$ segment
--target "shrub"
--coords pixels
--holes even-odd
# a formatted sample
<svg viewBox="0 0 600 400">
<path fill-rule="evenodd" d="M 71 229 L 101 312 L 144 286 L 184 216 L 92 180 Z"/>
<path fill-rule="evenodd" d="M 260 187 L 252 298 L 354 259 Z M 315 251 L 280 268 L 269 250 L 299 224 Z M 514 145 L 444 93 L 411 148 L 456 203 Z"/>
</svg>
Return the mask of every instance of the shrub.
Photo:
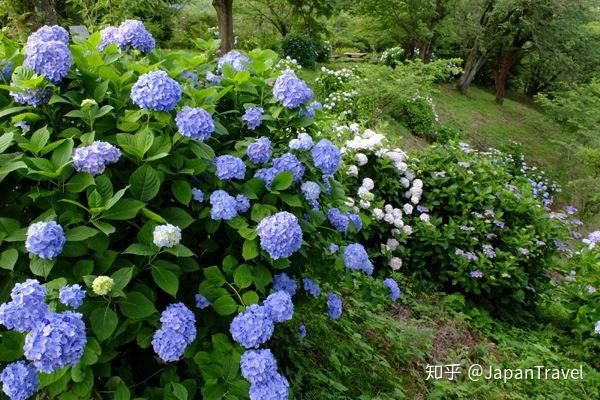
<svg viewBox="0 0 600 400">
<path fill-rule="evenodd" d="M 385 65 L 389 67 L 394 68 L 401 63 L 404 57 L 404 49 L 400 47 L 393 47 L 387 49 L 381 54 L 380 58 L 380 62 Z"/>
<path fill-rule="evenodd" d="M 435 110 L 435 106 L 431 97 L 426 98 L 416 94 L 411 98 L 407 99 L 402 102 L 398 111 L 401 123 L 406 127 L 411 130 L 412 133 L 418 136 L 430 136 L 434 135 L 435 125 L 439 118 Z"/>
<path fill-rule="evenodd" d="M 262 377 L 270 384 L 247 383 L 238 366 L 244 349 L 236 341 L 247 346 L 264 345 L 279 322 L 293 317 L 292 295 L 299 311 L 328 296 L 336 298 L 337 278 L 363 273 L 347 271 L 343 248 L 355 243 L 362 223 L 347 205 L 343 187 L 334 177 L 339 161 L 339 150 L 326 140 L 320 140 L 310 152 L 320 130 L 309 113 L 312 91 L 289 70 L 281 75 L 272 68 L 279 61 L 272 51 L 252 51 L 248 58 L 234 51 L 216 62 L 212 57 L 217 43 L 195 41 L 207 51 L 195 53 L 163 52 L 157 49 L 144 54 L 135 49 L 139 38 L 135 32 L 121 46 L 108 36 L 102 53 L 97 49 L 103 39 L 99 32 L 69 45 L 73 61 L 66 77 L 53 85 L 24 65 L 18 55 L 8 55 L 17 66 L 10 81 L 11 96 L 0 96 L 0 135 L 1 181 L 5 189 L 0 196 L 0 257 L 3 288 L 0 321 L 3 326 L 0 358 L 4 364 L 26 357 L 37 368 L 42 396 L 57 398 L 91 398 L 94 391 L 121 398 L 221 398 L 225 392 L 231 398 L 263 398 L 271 390 L 287 393 L 287 380 L 272 369 Z M 318 300 L 296 291 L 296 279 L 309 277 L 328 291 Z M 333 228 L 326 215 L 334 208 L 353 223 L 343 233 Z M 289 138 L 301 132 L 306 148 L 290 149 Z M 261 113 L 253 113 L 251 130 L 242 118 L 251 107 Z M 310 197 L 301 189 L 308 180 L 313 183 Z M 372 265 L 365 251 L 361 256 L 362 267 Z M 256 377 L 257 370 L 243 370 L 244 377 Z M 42 332 L 51 332 L 51 340 L 41 340 Z M 269 296 L 272 291 L 289 293 Z"/>
<path fill-rule="evenodd" d="M 318 57 L 318 53 L 311 38 L 306 36 L 289 34 L 282 40 L 282 53 L 284 57 L 290 57 L 296 60 L 304 67 L 313 68 Z"/>
</svg>

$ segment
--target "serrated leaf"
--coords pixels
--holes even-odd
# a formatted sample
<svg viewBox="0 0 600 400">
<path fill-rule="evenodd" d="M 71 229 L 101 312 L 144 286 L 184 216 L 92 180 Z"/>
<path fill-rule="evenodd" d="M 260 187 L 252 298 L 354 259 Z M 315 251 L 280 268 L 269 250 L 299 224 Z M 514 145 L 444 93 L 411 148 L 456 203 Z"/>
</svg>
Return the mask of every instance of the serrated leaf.
<svg viewBox="0 0 600 400">
<path fill-rule="evenodd" d="M 95 229 L 85 226 L 80 226 L 72 229 L 66 232 L 66 240 L 73 242 L 78 241 L 82 241 L 92 237 L 99 233 L 99 231 Z"/>
<path fill-rule="evenodd" d="M 178 278 L 174 273 L 167 269 L 163 268 L 159 266 L 152 266 L 151 273 L 155 283 L 162 289 L 167 293 L 174 297 L 176 297 L 179 286 L 179 282 Z"/>
<path fill-rule="evenodd" d="M 188 205 L 191 200 L 192 196 L 192 189 L 189 183 L 183 180 L 178 180 L 173 183 L 172 187 L 172 191 L 175 198 L 184 205 Z"/>
<path fill-rule="evenodd" d="M 129 181 L 131 194 L 136 198 L 144 202 L 149 201 L 157 195 L 160 189 L 160 178 L 157 172 L 153 168 L 148 165 L 143 165 L 135 171 L 132 174 Z"/>
<path fill-rule="evenodd" d="M 284 190 L 290 187 L 293 182 L 293 173 L 288 171 L 283 171 L 285 172 L 280 172 L 273 180 L 271 186 L 274 190 L 278 190 L 279 191 Z"/>
<path fill-rule="evenodd" d="M 253 277 L 252 270 L 249 265 L 245 264 L 241 264 L 243 265 L 238 266 L 234 274 L 234 282 L 238 287 L 242 289 L 246 288 L 251 285 L 253 281 Z"/>
<path fill-rule="evenodd" d="M 246 239 L 243 244 L 242 249 L 242 256 L 243 256 L 245 260 L 250 260 L 256 258 L 259 254 L 258 241 L 255 237 L 255 239 L 251 240 Z"/>
<path fill-rule="evenodd" d="M 19 254 L 17 250 L 13 248 L 6 250 L 0 254 L 0 268 L 8 270 L 13 270 L 14 266 L 18 260 L 18 256 Z"/>
<path fill-rule="evenodd" d="M 105 340 L 110 337 L 116 328 L 118 324 L 118 316 L 113 310 L 108 307 L 101 307 L 103 308 L 98 308 L 93 311 L 90 316 L 91 328 L 100 342 Z"/>
<path fill-rule="evenodd" d="M 218 314 L 223 316 L 230 315 L 236 312 L 238 308 L 238 305 L 233 299 L 230 295 L 225 295 L 220 297 L 213 303 L 213 307 Z"/>
<path fill-rule="evenodd" d="M 121 301 L 120 306 L 121 310 L 126 317 L 133 319 L 142 319 L 147 317 L 157 312 L 152 302 L 145 296 L 139 292 L 129 292 L 125 300 Z"/>
<path fill-rule="evenodd" d="M 55 263 L 55 260 L 48 260 L 42 259 L 38 257 L 33 257 L 30 261 L 30 268 L 31 272 L 35 275 L 40 276 L 47 278 L 53 267 Z"/>
</svg>

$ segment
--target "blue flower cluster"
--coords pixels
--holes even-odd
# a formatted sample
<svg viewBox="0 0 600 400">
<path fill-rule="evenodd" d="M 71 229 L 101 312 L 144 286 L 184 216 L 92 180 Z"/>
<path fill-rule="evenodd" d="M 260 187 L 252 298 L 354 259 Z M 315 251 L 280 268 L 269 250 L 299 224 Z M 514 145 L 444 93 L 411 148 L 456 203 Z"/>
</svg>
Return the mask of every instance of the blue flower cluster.
<svg viewBox="0 0 600 400">
<path fill-rule="evenodd" d="M 183 80 L 189 82 L 191 81 L 193 87 L 197 89 L 199 87 L 199 83 L 198 76 L 197 74 L 191 71 L 187 71 L 182 73 L 179 77 L 180 80 Z"/>
<path fill-rule="evenodd" d="M 182 135 L 199 141 L 204 141 L 209 139 L 215 130 L 215 126 L 213 118 L 208 112 L 201 108 L 193 108 L 185 105 L 177 115 L 175 120 L 178 128 L 178 132 Z"/>
<path fill-rule="evenodd" d="M 124 50 L 131 48 L 145 53 L 149 53 L 155 48 L 156 44 L 155 40 L 150 32 L 148 32 L 142 22 L 137 20 L 126 20 L 118 27 L 118 33 L 116 36 L 117 42 L 120 48 Z"/>
<path fill-rule="evenodd" d="M 25 48 L 26 50 L 37 42 L 49 42 L 54 41 L 59 42 L 67 46 L 69 42 L 69 34 L 66 29 L 62 27 L 57 25 L 51 26 L 45 25 L 47 26 L 43 26 L 29 36 L 27 40 Z"/>
<path fill-rule="evenodd" d="M 49 221 L 45 222 L 38 222 L 30 225 L 27 232 L 27 237 L 25 243 L 26 250 L 30 253 L 34 254 L 43 259 L 53 259 L 62 253 L 66 239 L 64 232 L 62 227 L 54 221 Z"/>
<path fill-rule="evenodd" d="M 310 294 L 312 296 L 316 298 L 316 297 L 320 296 L 321 292 L 321 290 L 318 284 L 312 280 L 308 278 L 303 278 L 303 286 L 306 292 Z"/>
<path fill-rule="evenodd" d="M 11 78 L 12 73 L 12 69 L 14 65 L 15 64 L 11 61 L 7 63 L 0 70 L 0 80 L 1 80 L 5 82 L 9 82 Z"/>
<path fill-rule="evenodd" d="M 235 197 L 236 201 L 236 211 L 241 214 L 247 212 L 250 208 L 250 200 L 245 195 L 239 194 Z"/>
<path fill-rule="evenodd" d="M 373 271 L 373 265 L 369 258 L 368 254 L 365 249 L 362 245 L 357 243 L 353 243 L 346 246 L 344 250 L 344 263 L 347 268 L 357 270 L 361 270 L 368 275 L 371 275 Z"/>
<path fill-rule="evenodd" d="M 20 332 L 28 332 L 35 328 L 50 310 L 44 300 L 47 294 L 46 290 L 37 280 L 29 279 L 22 283 L 17 283 L 11 291 L 11 301 L 0 305 L 0 323 L 9 329 L 13 329 Z"/>
<path fill-rule="evenodd" d="M 363 224 L 362 220 L 358 214 L 349 213 L 345 214 L 347 215 L 349 219 L 353 224 L 357 232 L 361 230 L 363 225 Z"/>
<path fill-rule="evenodd" d="M 268 381 L 259 384 L 251 385 L 250 390 L 250 400 L 287 400 L 288 396 L 289 384 L 286 378 L 278 373 L 271 377 Z"/>
<path fill-rule="evenodd" d="M 265 382 L 271 379 L 277 372 L 277 363 L 270 349 L 260 349 L 258 350 L 246 350 L 242 356 L 240 362 L 242 376 L 253 385 Z"/>
<path fill-rule="evenodd" d="M 244 312 L 238 314 L 233 320 L 230 326 L 230 332 L 234 340 L 246 348 L 254 348 L 260 346 L 271 338 L 274 330 L 273 320 L 269 316 L 265 307 L 254 304 L 248 307 Z"/>
<path fill-rule="evenodd" d="M 300 181 L 305 172 L 305 168 L 297 157 L 290 153 L 286 153 L 281 156 L 273 160 L 273 164 L 271 168 L 264 168 L 259 170 L 255 173 L 255 177 L 258 178 L 263 179 L 268 187 L 270 187 L 274 178 L 281 172 L 291 172 L 293 175 L 293 182 L 296 183 Z"/>
<path fill-rule="evenodd" d="M 264 112 L 264 109 L 260 107 L 251 107 L 247 109 L 241 119 L 247 124 L 248 129 L 253 130 L 260 126 L 263 123 L 261 118 Z"/>
<path fill-rule="evenodd" d="M 48 313 L 25 338 L 24 351 L 25 356 L 40 372 L 50 373 L 66 366 L 73 366 L 78 364 L 83 354 L 87 339 L 82 314 L 69 311 L 65 311 L 60 313 Z"/>
<path fill-rule="evenodd" d="M 144 109 L 156 111 L 172 111 L 180 100 L 182 95 L 182 89 L 178 82 L 169 77 L 167 73 L 163 71 L 153 71 L 148 73 L 141 75 L 131 89 L 131 98 L 133 103 Z"/>
<path fill-rule="evenodd" d="M 273 96 L 283 104 L 286 108 L 291 109 L 296 108 L 309 101 L 313 98 L 313 93 L 312 91 L 305 82 L 296 77 L 295 73 L 291 70 L 285 70 L 276 80 L 273 89 Z"/>
<path fill-rule="evenodd" d="M 236 50 L 232 50 L 219 59 L 217 66 L 217 73 L 221 75 L 223 65 L 228 64 L 232 66 L 236 72 L 242 71 L 247 69 L 250 62 L 249 58 L 243 55 Z"/>
<path fill-rule="evenodd" d="M 342 301 L 340 297 L 336 294 L 331 291 L 328 295 L 327 302 L 328 310 L 328 314 L 331 319 L 339 319 L 342 314 Z"/>
<path fill-rule="evenodd" d="M 316 114 L 316 110 L 321 110 L 323 109 L 323 105 L 319 102 L 315 101 L 305 108 L 307 109 L 300 112 L 300 116 L 311 118 L 314 118 Z"/>
<path fill-rule="evenodd" d="M 71 286 L 65 286 L 60 289 L 59 294 L 59 299 L 62 304 L 75 308 L 79 308 L 83 303 L 84 299 L 86 295 L 86 291 L 82 289 L 79 284 L 75 284 Z"/>
<path fill-rule="evenodd" d="M 307 333 L 307 330 L 305 324 L 301 324 L 299 327 L 299 332 L 298 332 L 300 337 L 302 338 L 306 337 Z"/>
<path fill-rule="evenodd" d="M 31 365 L 23 361 L 19 361 L 7 365 L 5 369 L 0 374 L 0 380 L 2 383 L 2 389 L 6 396 L 12 400 L 25 400 L 33 395 L 37 390 L 39 386 L 39 381 L 36 369 Z"/>
<path fill-rule="evenodd" d="M 183 303 L 176 303 L 168 306 L 161 315 L 161 328 L 156 331 L 153 337 L 152 344 L 154 350 L 163 361 L 167 362 L 176 361 L 180 359 L 188 345 L 194 341 L 197 333 L 195 325 L 195 317 L 192 311 L 187 308 Z"/>
<path fill-rule="evenodd" d="M 231 155 L 223 155 L 215 158 L 216 172 L 216 177 L 222 180 L 244 179 L 246 167 L 242 159 Z"/>
<path fill-rule="evenodd" d="M 281 290 L 269 295 L 264 302 L 264 307 L 268 315 L 274 322 L 279 323 L 287 321 L 292 319 L 294 311 L 294 307 L 291 296 L 285 291 Z"/>
<path fill-rule="evenodd" d="M 314 165 L 322 171 L 324 175 L 333 175 L 338 170 L 341 158 L 341 151 L 332 143 L 328 139 L 323 139 L 314 146 L 311 152 Z"/>
<path fill-rule="evenodd" d="M 118 43 L 119 28 L 112 26 L 108 26 L 100 31 L 101 38 L 101 42 L 98 46 L 98 50 L 103 53 L 107 46 L 114 43 Z"/>
<path fill-rule="evenodd" d="M 206 297 L 199 293 L 198 292 L 195 296 L 195 304 L 197 308 L 202 309 L 208 308 L 211 304 L 209 300 Z"/>
<path fill-rule="evenodd" d="M 308 133 L 303 132 L 298 134 L 297 138 L 293 139 L 289 142 L 289 148 L 292 150 L 302 150 L 306 151 L 311 149 L 314 145 L 314 142 L 312 138 Z"/>
<path fill-rule="evenodd" d="M 312 181 L 307 181 L 302 184 L 301 189 L 303 193 L 305 198 L 309 203 L 314 210 L 318 209 L 319 205 L 318 201 L 321 191 L 320 186 L 316 183 Z"/>
<path fill-rule="evenodd" d="M 193 188 L 191 192 L 192 193 L 192 197 L 194 201 L 201 203 L 204 201 L 204 194 L 201 190 L 197 188 Z"/>
<path fill-rule="evenodd" d="M 271 141 L 266 137 L 261 137 L 247 147 L 247 154 L 251 162 L 257 165 L 263 164 L 269 161 L 271 157 L 272 152 L 272 148 Z"/>
<path fill-rule="evenodd" d="M 35 107 L 39 106 L 48 102 L 52 93 L 51 87 L 50 89 L 49 87 L 44 89 L 40 88 L 30 89 L 24 89 L 23 88 L 24 92 L 10 91 L 9 93 L 17 103 L 22 104 L 27 104 Z"/>
<path fill-rule="evenodd" d="M 274 259 L 287 258 L 300 249 L 302 242 L 302 231 L 297 219 L 293 214 L 284 211 L 265 218 L 261 220 L 257 227 L 257 232 L 260 239 L 260 247 L 264 250 Z"/>
<path fill-rule="evenodd" d="M 222 190 L 215 190 L 211 195 L 209 200 L 212 207 L 211 210 L 211 218 L 214 220 L 231 220 L 237 216 L 237 203 L 236 198 L 230 195 L 226 192 Z"/>
<path fill-rule="evenodd" d="M 346 232 L 348 228 L 349 224 L 349 220 L 348 216 L 344 214 L 337 208 L 331 208 L 327 213 L 327 217 L 330 223 L 340 232 Z"/>
<path fill-rule="evenodd" d="M 297 285 L 294 279 L 290 278 L 285 272 L 280 274 L 276 274 L 273 279 L 273 289 L 276 291 L 283 291 L 287 293 L 291 296 L 295 295 L 297 289 Z"/>
<path fill-rule="evenodd" d="M 26 47 L 25 56 L 23 63 L 24 66 L 33 69 L 39 75 L 44 75 L 48 81 L 54 84 L 59 84 L 65 78 L 71 67 L 72 57 L 70 50 L 65 43 L 58 41 L 41 41 L 38 39 L 33 41 Z"/>
<path fill-rule="evenodd" d="M 79 172 L 86 172 L 94 176 L 102 174 L 105 170 L 106 165 L 116 163 L 122 154 L 119 148 L 103 141 L 94 141 L 90 146 L 80 147 L 74 150 L 72 158 L 74 168 Z"/>
<path fill-rule="evenodd" d="M 399 298 L 401 293 L 397 283 L 394 279 L 390 278 L 386 278 L 383 282 L 383 283 L 390 291 L 390 299 L 391 301 L 395 301 Z"/>
</svg>

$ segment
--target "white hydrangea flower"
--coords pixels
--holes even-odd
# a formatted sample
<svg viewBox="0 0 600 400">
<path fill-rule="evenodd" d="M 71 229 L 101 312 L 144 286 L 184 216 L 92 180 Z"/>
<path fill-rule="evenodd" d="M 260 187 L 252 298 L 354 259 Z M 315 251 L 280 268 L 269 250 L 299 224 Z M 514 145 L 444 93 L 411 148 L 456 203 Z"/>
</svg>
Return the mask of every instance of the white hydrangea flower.
<svg viewBox="0 0 600 400">
<path fill-rule="evenodd" d="M 348 175 L 353 176 L 358 176 L 359 172 L 358 167 L 355 165 L 350 165 L 347 171 Z"/>
<path fill-rule="evenodd" d="M 398 257 L 392 257 L 389 261 L 389 266 L 395 271 L 399 270 L 402 266 L 402 260 Z"/>
<path fill-rule="evenodd" d="M 357 153 L 356 156 L 357 161 L 360 166 L 363 166 L 367 164 L 368 162 L 368 158 L 365 154 L 361 153 Z"/>
<path fill-rule="evenodd" d="M 420 218 L 420 220 L 427 224 L 431 223 L 430 222 L 430 215 L 426 213 L 422 213 L 419 218 Z"/>
<path fill-rule="evenodd" d="M 367 188 L 365 189 L 370 190 L 374 189 L 374 181 L 370 178 L 364 178 L 362 182 L 362 187 Z"/>
<path fill-rule="evenodd" d="M 384 218 L 384 214 L 383 210 L 379 209 L 380 208 L 376 208 L 373 210 L 373 214 L 377 220 L 382 220 Z"/>
<path fill-rule="evenodd" d="M 405 234 L 410 235 L 411 235 L 413 231 L 411 226 L 407 225 L 405 225 L 402 229 Z"/>
<path fill-rule="evenodd" d="M 360 200 L 359 202 L 359 206 L 364 209 L 369 209 L 371 206 L 371 202 L 366 200 Z"/>
<path fill-rule="evenodd" d="M 181 229 L 178 227 L 171 224 L 166 224 L 155 227 L 153 234 L 153 242 L 156 246 L 160 248 L 165 247 L 173 247 L 179 243 L 181 239 Z"/>
<path fill-rule="evenodd" d="M 388 249 L 393 251 L 395 250 L 399 247 L 399 243 L 397 239 L 393 238 L 389 238 L 386 243 L 386 245 Z"/>
<path fill-rule="evenodd" d="M 411 215 L 413 211 L 413 207 L 412 205 L 407 203 L 408 204 L 404 204 L 403 209 L 405 214 Z"/>
<path fill-rule="evenodd" d="M 97 276 L 92 283 L 92 289 L 95 294 L 103 296 L 108 294 L 112 289 L 114 283 L 113 279 L 107 276 Z"/>
</svg>

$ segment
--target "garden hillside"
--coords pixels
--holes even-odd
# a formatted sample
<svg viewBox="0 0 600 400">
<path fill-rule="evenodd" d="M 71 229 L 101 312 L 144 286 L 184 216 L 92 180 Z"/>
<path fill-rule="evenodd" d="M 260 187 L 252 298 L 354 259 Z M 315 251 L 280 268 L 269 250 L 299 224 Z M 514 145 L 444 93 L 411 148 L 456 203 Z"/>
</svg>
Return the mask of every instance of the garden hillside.
<svg viewBox="0 0 600 400">
<path fill-rule="evenodd" d="M 593 0 L 440 0 L 424 1 L 216 0 L 91 2 L 86 0 L 15 1 L 0 6 L 0 399 L 131 400 L 211 400 L 600 399 L 600 146 L 598 130 L 600 119 L 600 4 Z"/>
</svg>

